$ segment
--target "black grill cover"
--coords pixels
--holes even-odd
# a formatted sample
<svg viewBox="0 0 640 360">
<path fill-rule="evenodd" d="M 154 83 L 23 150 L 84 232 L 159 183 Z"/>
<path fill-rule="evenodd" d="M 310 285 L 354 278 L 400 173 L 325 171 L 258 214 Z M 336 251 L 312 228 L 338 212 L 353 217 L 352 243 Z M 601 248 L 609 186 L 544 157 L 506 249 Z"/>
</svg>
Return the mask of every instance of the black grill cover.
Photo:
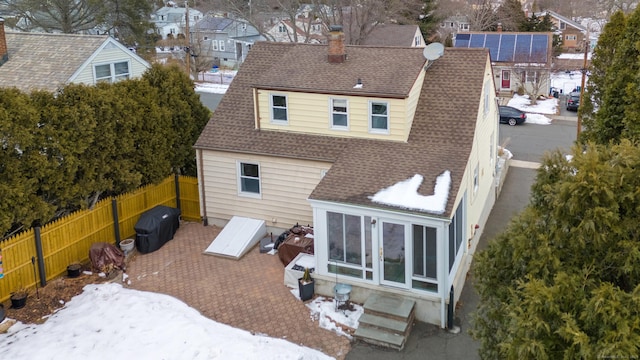
<svg viewBox="0 0 640 360">
<path fill-rule="evenodd" d="M 134 227 L 136 234 L 136 239 L 135 241 L 137 250 L 142 253 L 149 253 L 159 249 L 167 242 L 173 238 L 175 233 L 179 227 L 179 220 L 181 212 L 180 209 L 159 205 L 143 213 Z"/>
</svg>

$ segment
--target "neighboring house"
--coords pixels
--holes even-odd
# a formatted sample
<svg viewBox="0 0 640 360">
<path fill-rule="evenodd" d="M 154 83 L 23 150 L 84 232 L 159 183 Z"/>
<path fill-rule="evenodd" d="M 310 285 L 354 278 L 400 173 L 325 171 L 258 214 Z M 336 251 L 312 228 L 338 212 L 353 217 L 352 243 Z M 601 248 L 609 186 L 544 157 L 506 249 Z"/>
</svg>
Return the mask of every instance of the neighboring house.
<svg viewBox="0 0 640 360">
<path fill-rule="evenodd" d="M 451 16 L 445 19 L 441 22 L 439 28 L 435 30 L 440 40 L 440 41 L 444 42 L 449 36 L 452 40 L 459 33 L 470 32 L 470 22 L 467 15 L 455 15 L 455 16 Z"/>
<path fill-rule="evenodd" d="M 470 32 L 458 34 L 454 40 L 454 47 L 459 48 L 485 48 L 489 50 L 495 79 L 495 88 L 501 92 L 516 92 L 521 86 L 527 93 L 539 95 L 548 95 L 550 87 L 550 74 L 552 67 L 552 33 L 508 32 Z"/>
<path fill-rule="evenodd" d="M 199 21 L 203 16 L 202 12 L 193 8 L 189 8 L 173 6 L 166 6 L 157 10 L 151 17 L 151 22 L 155 25 L 157 33 L 162 36 L 162 39 L 166 39 L 169 36 L 176 38 L 179 34 L 185 35 L 186 21 L 186 13 L 189 12 L 189 26 L 191 26 Z"/>
<path fill-rule="evenodd" d="M 535 14 L 538 18 L 542 18 L 548 14 L 553 24 L 554 29 L 561 37 L 563 51 L 580 51 L 584 49 L 584 43 L 587 31 L 586 27 L 576 22 L 553 11 L 548 10 L 540 13 Z"/>
<path fill-rule="evenodd" d="M 147 62 L 108 35 L 84 35 L 37 33 L 4 32 L 4 23 L 0 18 L 0 87 L 15 87 L 26 92 L 37 90 L 54 91 L 69 83 L 95 84 L 101 81 L 113 82 L 141 76 L 150 66 Z"/>
<path fill-rule="evenodd" d="M 222 16 L 206 16 L 190 28 L 192 44 L 199 44 L 200 50 L 199 56 L 206 56 L 211 58 L 214 65 L 230 67 L 234 68 L 240 65 L 244 60 L 250 48 L 255 41 L 264 40 L 257 30 L 245 21 Z"/>
<path fill-rule="evenodd" d="M 325 42 L 327 27 L 320 19 L 314 19 L 309 17 L 297 16 L 294 26 L 290 19 L 283 19 L 270 26 L 266 32 L 266 35 L 277 42 L 295 42 L 296 38 L 293 33 L 297 33 L 297 43 L 306 43 L 319 44 Z"/>
<path fill-rule="evenodd" d="M 417 25 L 380 24 L 375 26 L 362 43 L 362 45 L 392 46 L 411 47 L 425 47 L 425 41 L 421 32 Z"/>
<path fill-rule="evenodd" d="M 277 234 L 299 223 L 314 225 L 316 293 L 332 297 L 335 282 L 352 284 L 351 300 L 362 303 L 370 296 L 382 294 L 415 301 L 417 319 L 445 327 L 448 298 L 452 286 L 458 299 L 482 230 L 494 202 L 498 131 L 497 107 L 488 52 L 483 49 L 447 49 L 439 60 L 427 63 L 422 48 L 363 46 L 345 46 L 343 32 L 331 31 L 327 45 L 257 42 L 195 145 L 197 158 L 202 218 L 205 224 L 225 225 L 234 215 L 266 221 L 267 230 Z M 385 189 L 405 193 L 385 196 Z"/>
</svg>

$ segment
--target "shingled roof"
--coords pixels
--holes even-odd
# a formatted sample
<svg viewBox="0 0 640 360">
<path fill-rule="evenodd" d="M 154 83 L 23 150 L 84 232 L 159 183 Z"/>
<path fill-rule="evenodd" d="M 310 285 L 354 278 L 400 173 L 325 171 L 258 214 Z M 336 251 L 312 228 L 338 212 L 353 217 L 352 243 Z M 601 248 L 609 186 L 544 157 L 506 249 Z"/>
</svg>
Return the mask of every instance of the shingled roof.
<svg viewBox="0 0 640 360">
<path fill-rule="evenodd" d="M 280 87 L 290 86 L 289 90 L 340 93 L 354 91 L 339 81 L 346 76 L 353 87 L 353 69 L 360 69 L 365 86 L 369 84 L 382 93 L 384 81 L 391 96 L 403 94 L 411 72 L 414 81 L 424 65 L 421 48 L 393 48 L 393 61 L 380 59 L 386 49 L 373 47 L 347 47 L 348 59 L 344 64 L 332 64 L 331 77 L 314 67 L 315 63 L 305 62 L 315 57 L 326 59 L 327 47 L 304 44 L 265 43 L 256 44 L 195 145 L 196 148 L 333 162 L 332 167 L 310 195 L 311 199 L 353 204 L 398 210 L 402 209 L 374 203 L 368 198 L 380 190 L 418 174 L 424 175 L 425 180 L 419 191 L 423 195 L 432 195 L 437 175 L 450 170 L 452 179 L 449 200 L 443 217 L 450 217 L 472 146 L 488 55 L 485 49 L 459 49 L 447 48 L 443 56 L 430 66 L 427 71 L 410 135 L 406 143 L 400 142 L 325 136 L 255 129 L 252 86 L 267 86 L 272 79 Z M 332 87 L 326 79 L 314 88 L 315 81 L 320 81 L 323 74 L 329 78 L 336 77 Z M 394 62 L 388 70 L 379 68 L 380 62 Z M 291 55 L 299 53 L 307 56 L 296 61 Z M 345 68 L 345 76 L 340 77 L 339 67 Z M 398 75 L 398 81 L 394 81 L 393 73 Z M 381 79 L 375 79 L 382 70 Z"/>
<path fill-rule="evenodd" d="M 81 35 L 38 33 L 6 32 L 6 38 L 9 60 L 0 66 L 0 87 L 15 87 L 24 91 L 31 91 L 36 89 L 54 91 L 60 86 L 68 83 L 70 79 L 83 63 L 107 41 L 109 35 Z"/>
<path fill-rule="evenodd" d="M 413 46 L 415 40 L 415 36 L 419 29 L 417 25 L 382 24 L 375 26 L 367 36 L 362 43 L 362 45 L 391 46 L 409 47 Z"/>
</svg>

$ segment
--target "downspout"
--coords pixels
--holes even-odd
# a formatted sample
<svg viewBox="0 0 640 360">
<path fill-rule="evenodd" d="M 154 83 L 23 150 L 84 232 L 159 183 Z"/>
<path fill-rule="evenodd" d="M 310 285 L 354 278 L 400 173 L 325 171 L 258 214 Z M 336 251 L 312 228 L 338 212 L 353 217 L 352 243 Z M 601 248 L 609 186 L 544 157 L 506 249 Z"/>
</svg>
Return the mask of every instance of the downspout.
<svg viewBox="0 0 640 360">
<path fill-rule="evenodd" d="M 448 236 L 449 238 L 448 229 L 448 224 L 442 222 L 441 243 L 438 259 L 444 260 L 439 262 L 440 266 L 440 270 L 439 289 L 441 305 L 440 307 L 441 317 L 441 322 L 440 326 L 442 329 L 446 328 L 447 318 L 447 306 L 446 301 L 449 289 L 449 285 L 447 280 L 449 275 L 448 270 L 449 269 L 448 264 L 449 260 L 448 251 Z"/>
<path fill-rule="evenodd" d="M 203 159 L 203 153 L 202 149 L 198 149 L 198 174 L 199 176 L 198 181 L 200 204 L 200 213 L 202 221 L 204 226 L 208 226 L 208 219 L 206 215 L 207 214 L 206 205 L 206 196 L 204 188 L 204 182 Z"/>
</svg>

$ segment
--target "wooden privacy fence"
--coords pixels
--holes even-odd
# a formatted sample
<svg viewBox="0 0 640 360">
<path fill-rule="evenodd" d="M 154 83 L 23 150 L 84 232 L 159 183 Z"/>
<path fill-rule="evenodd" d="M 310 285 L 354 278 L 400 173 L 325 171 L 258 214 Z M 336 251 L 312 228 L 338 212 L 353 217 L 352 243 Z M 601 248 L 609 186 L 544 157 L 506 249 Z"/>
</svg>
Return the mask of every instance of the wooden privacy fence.
<svg viewBox="0 0 640 360">
<path fill-rule="evenodd" d="M 44 286 L 48 281 L 65 273 L 68 265 L 75 262 L 84 262 L 88 260 L 91 244 L 98 242 L 105 242 L 117 245 L 120 240 L 135 235 L 134 227 L 141 214 L 158 205 L 180 208 L 182 220 L 200 221 L 199 199 L 197 179 L 193 177 L 179 176 L 172 176 L 157 185 L 149 185 L 132 192 L 109 199 L 101 200 L 92 210 L 81 210 L 45 225 L 27 230 L 0 242 L 0 259 L 4 273 L 0 280 L 0 302 L 6 301 L 12 293 L 21 288 L 34 288 L 39 280 L 39 286 Z"/>
</svg>

